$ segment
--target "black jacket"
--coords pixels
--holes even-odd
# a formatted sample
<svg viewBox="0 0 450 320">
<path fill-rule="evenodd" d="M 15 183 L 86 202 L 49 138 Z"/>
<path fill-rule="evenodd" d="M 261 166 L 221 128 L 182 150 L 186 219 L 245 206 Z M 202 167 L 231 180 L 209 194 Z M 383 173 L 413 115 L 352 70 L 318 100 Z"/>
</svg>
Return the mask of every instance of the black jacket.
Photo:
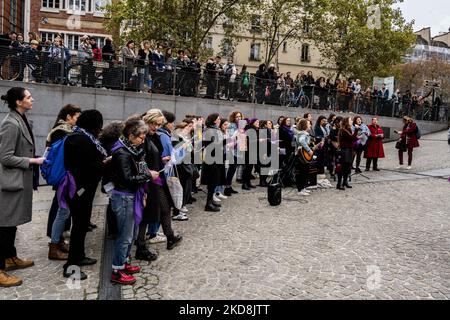
<svg viewBox="0 0 450 320">
<path fill-rule="evenodd" d="M 148 181 L 152 178 L 149 173 L 139 173 L 138 163 L 143 160 L 145 154 L 135 155 L 133 154 L 125 148 L 121 148 L 112 153 L 112 159 L 111 166 L 112 172 L 111 179 L 114 184 L 114 189 L 118 191 L 128 192 L 135 193 L 141 184 Z"/>
<path fill-rule="evenodd" d="M 71 172 L 75 179 L 77 190 L 83 189 L 96 189 L 98 184 L 102 177 L 104 169 L 104 163 L 103 165 L 104 156 L 97 149 L 94 143 L 85 135 L 76 133 L 67 137 L 64 147 L 64 161 L 66 170 Z"/>
<path fill-rule="evenodd" d="M 149 169 L 155 171 L 161 171 L 164 167 L 161 156 L 163 151 L 163 147 L 159 137 L 156 133 L 152 135 L 148 133 L 144 142 L 145 160 Z M 160 176 L 164 181 L 164 172 L 160 172 Z"/>
</svg>

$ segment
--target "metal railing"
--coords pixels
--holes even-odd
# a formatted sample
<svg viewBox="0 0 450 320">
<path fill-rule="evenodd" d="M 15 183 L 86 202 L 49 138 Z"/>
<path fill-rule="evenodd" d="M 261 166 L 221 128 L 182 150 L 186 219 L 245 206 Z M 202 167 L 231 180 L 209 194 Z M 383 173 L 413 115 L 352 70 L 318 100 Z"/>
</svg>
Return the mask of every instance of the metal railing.
<svg viewBox="0 0 450 320">
<path fill-rule="evenodd" d="M 0 78 L 4 80 L 59 84 L 63 85 L 121 90 L 225 100 L 284 106 L 290 108 L 313 109 L 393 117 L 410 116 L 418 120 L 424 120 L 444 122 L 448 121 L 448 106 L 432 107 L 394 99 L 385 99 L 376 95 L 356 94 L 338 91 L 335 87 L 321 87 L 314 85 L 288 86 L 283 82 L 274 78 L 260 78 L 253 74 L 227 74 L 222 70 L 213 70 L 201 67 L 196 63 L 176 60 L 170 65 L 120 55 L 118 60 L 114 54 L 104 54 L 96 59 L 87 55 L 80 55 L 75 51 L 53 45 L 36 49 L 24 44 L 20 46 L 0 47 Z"/>
</svg>

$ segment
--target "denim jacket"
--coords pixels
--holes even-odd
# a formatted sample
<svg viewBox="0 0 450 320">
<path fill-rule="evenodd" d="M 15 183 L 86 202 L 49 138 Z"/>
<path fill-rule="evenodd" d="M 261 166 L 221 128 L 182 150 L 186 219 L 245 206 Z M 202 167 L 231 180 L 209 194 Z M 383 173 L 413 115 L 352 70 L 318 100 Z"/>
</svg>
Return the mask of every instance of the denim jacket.
<svg viewBox="0 0 450 320">
<path fill-rule="evenodd" d="M 296 132 L 296 137 L 297 148 L 300 147 L 302 147 L 308 152 L 312 151 L 310 147 L 309 148 L 310 140 L 310 136 L 308 132 L 304 131 L 300 131 Z"/>
</svg>

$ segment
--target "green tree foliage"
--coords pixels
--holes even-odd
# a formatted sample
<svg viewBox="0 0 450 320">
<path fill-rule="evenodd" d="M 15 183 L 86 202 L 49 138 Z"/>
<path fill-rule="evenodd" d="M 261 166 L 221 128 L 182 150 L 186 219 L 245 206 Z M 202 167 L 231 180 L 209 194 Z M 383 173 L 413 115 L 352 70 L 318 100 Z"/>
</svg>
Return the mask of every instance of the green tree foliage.
<svg viewBox="0 0 450 320">
<path fill-rule="evenodd" d="M 416 38 L 412 29 L 412 22 L 406 22 L 399 9 L 395 9 L 394 5 L 403 0 L 307 0 L 308 4 L 305 8 L 308 19 L 311 24 L 311 38 L 315 43 L 321 53 L 324 60 L 323 63 L 333 67 L 337 70 L 336 79 L 341 75 L 350 76 L 355 76 L 369 84 L 373 76 L 389 76 L 393 66 L 401 62 L 402 58 L 414 43 Z M 373 7 L 379 10 L 372 11 Z"/>
</svg>

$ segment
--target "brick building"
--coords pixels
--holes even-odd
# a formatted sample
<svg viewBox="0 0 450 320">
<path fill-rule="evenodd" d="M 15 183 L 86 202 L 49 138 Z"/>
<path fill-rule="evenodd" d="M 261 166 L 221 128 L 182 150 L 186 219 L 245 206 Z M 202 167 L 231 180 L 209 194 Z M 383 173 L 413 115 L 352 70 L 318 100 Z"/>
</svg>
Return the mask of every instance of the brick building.
<svg viewBox="0 0 450 320">
<path fill-rule="evenodd" d="M 64 43 L 72 50 L 78 50 L 79 40 L 85 34 L 96 37 L 99 46 L 104 46 L 104 39 L 111 36 L 105 29 L 103 25 L 104 17 L 103 7 L 111 2 L 111 0 L 25 0 L 29 5 L 29 24 L 25 27 L 27 31 L 32 31 L 38 33 L 43 41 L 49 40 L 53 40 L 57 34 L 63 35 Z"/>
<path fill-rule="evenodd" d="M 12 31 L 24 33 L 25 15 L 25 0 L 0 0 L 0 34 L 4 34 Z"/>
</svg>

